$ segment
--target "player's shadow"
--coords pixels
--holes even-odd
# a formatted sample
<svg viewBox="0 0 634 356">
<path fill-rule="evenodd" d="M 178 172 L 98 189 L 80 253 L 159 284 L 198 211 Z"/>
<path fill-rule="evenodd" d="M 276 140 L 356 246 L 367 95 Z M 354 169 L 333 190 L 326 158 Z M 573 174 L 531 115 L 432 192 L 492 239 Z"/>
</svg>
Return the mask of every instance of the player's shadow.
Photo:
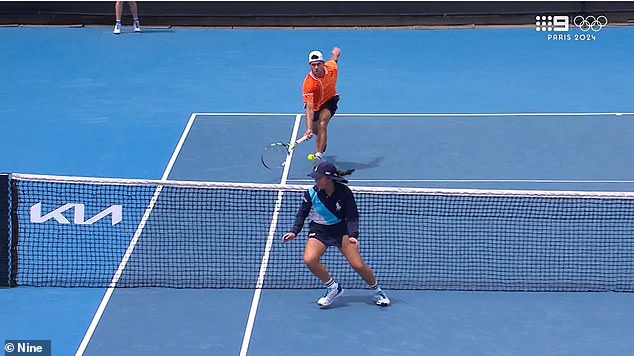
<svg viewBox="0 0 634 356">
<path fill-rule="evenodd" d="M 120 34 L 123 35 L 133 35 L 138 36 L 150 34 L 160 34 L 171 33 L 175 33 L 175 31 L 171 29 L 146 29 L 144 28 L 141 33 L 136 33 L 132 31 L 125 31 Z"/>
<path fill-rule="evenodd" d="M 336 299 L 330 306 L 325 309 L 333 309 L 349 307 L 352 304 L 366 304 L 374 307 L 378 307 L 374 303 L 371 295 L 357 295 L 347 296 L 344 294 Z M 394 300 L 392 300 L 393 305 Z"/>
<path fill-rule="evenodd" d="M 366 163 L 356 162 L 339 161 L 335 155 L 325 155 L 324 159 L 332 163 L 340 170 L 355 169 L 356 171 L 378 167 L 384 158 L 385 157 L 377 157 Z"/>
</svg>

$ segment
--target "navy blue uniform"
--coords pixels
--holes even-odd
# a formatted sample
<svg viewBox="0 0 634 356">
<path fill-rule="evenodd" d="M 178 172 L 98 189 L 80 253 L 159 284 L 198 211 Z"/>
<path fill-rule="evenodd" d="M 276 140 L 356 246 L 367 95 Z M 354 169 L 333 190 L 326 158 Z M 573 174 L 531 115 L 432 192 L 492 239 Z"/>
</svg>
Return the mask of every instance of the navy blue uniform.
<svg viewBox="0 0 634 356">
<path fill-rule="evenodd" d="M 359 222 L 359 215 L 355 199 L 349 187 L 341 183 L 335 182 L 335 188 L 332 196 L 327 196 L 326 192 L 318 189 L 316 185 L 308 189 L 305 193 L 300 207 L 297 213 L 296 220 L 292 230 L 293 233 L 298 234 L 301 230 L 307 217 L 311 220 L 309 226 L 310 227 L 309 238 L 317 238 L 328 246 L 336 246 L 341 247 L 342 237 L 345 235 L 352 237 L 358 238 Z"/>
</svg>

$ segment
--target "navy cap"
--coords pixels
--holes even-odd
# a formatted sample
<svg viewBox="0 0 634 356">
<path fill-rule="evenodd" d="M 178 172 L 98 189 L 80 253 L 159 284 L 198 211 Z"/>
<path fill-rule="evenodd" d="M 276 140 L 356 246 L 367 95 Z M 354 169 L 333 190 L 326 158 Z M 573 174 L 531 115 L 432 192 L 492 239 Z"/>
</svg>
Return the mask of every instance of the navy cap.
<svg viewBox="0 0 634 356">
<path fill-rule="evenodd" d="M 315 179 L 321 178 L 323 176 L 327 176 L 334 181 L 345 183 L 349 183 L 346 179 L 340 176 L 334 164 L 327 161 L 323 161 L 318 165 L 314 168 L 313 172 L 307 175 Z"/>
</svg>

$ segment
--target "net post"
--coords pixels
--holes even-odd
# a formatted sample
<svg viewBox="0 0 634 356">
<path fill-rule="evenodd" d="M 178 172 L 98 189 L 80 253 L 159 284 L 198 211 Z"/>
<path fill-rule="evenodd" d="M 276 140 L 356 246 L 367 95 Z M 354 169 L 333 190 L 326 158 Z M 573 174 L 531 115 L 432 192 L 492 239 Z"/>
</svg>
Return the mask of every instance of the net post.
<svg viewBox="0 0 634 356">
<path fill-rule="evenodd" d="M 10 287 L 9 265 L 10 261 L 9 256 L 11 236 L 9 230 L 9 175 L 5 173 L 0 173 L 0 287 Z"/>
<path fill-rule="evenodd" d="M 17 287 L 18 261 L 18 240 L 19 230 L 18 207 L 18 189 L 17 180 L 13 179 L 11 175 L 9 175 L 9 184 L 10 210 L 9 208 L 10 216 L 10 228 L 9 259 L 10 260 L 9 283 L 9 287 Z"/>
</svg>

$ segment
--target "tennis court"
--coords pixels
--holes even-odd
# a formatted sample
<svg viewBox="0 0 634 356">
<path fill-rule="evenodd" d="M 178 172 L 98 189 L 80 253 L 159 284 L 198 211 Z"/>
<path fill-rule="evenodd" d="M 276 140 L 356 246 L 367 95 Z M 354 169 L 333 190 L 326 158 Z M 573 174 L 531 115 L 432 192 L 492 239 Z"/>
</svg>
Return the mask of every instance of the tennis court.
<svg viewBox="0 0 634 356">
<path fill-rule="evenodd" d="M 628 94 L 633 90 L 630 49 L 633 39 L 631 28 L 606 28 L 595 42 L 548 42 L 533 29 L 407 30 L 159 30 L 115 38 L 107 28 L 0 28 L 6 79 L 13 84 L 0 89 L 7 100 L 0 108 L 6 153 L 0 160 L 2 171 L 35 174 L 154 180 L 166 184 L 157 195 L 157 184 L 131 188 L 81 189 L 71 185 L 52 196 L 46 186 L 37 186 L 27 209 L 42 195 L 50 198 L 42 213 L 66 203 L 85 203 L 88 217 L 97 213 L 96 197 L 113 197 L 107 204 L 123 204 L 122 223 L 112 226 L 109 217 L 91 226 L 61 226 L 49 220 L 39 229 L 50 236 L 61 231 L 78 237 L 77 246 L 104 246 L 103 250 L 92 250 L 96 268 L 75 260 L 97 285 L 87 288 L 21 286 L 0 291 L 0 304 L 6 306 L 0 321 L 0 335 L 8 339 L 51 339 L 54 354 L 117 355 L 173 354 L 204 355 L 309 355 L 336 354 L 441 355 L 628 354 L 633 346 L 628 328 L 634 312 L 631 293 L 597 292 L 513 292 L 427 288 L 421 290 L 387 289 L 394 305 L 384 309 L 374 306 L 368 290 L 351 288 L 327 311 L 314 304 L 323 291 L 312 286 L 306 271 L 286 274 L 287 270 L 300 271 L 303 238 L 282 246 L 278 238 L 300 201 L 292 192 L 284 195 L 278 227 L 270 231 L 277 190 L 245 196 L 230 192 L 218 203 L 228 210 L 213 211 L 208 189 L 172 190 L 167 181 L 218 182 L 307 185 L 312 163 L 305 158 L 315 143 L 303 143 L 295 150 L 287 176 L 261 167 L 260 154 L 269 142 L 291 140 L 298 120 L 304 128 L 300 92 L 308 46 L 317 43 L 324 52 L 335 45 L 341 46 L 340 110 L 331 123 L 326 157 L 342 168 L 355 168 L 351 187 L 512 190 L 626 192 L 634 188 L 630 143 L 634 117 Z M 160 266 L 184 266 L 198 259 L 222 261 L 222 265 L 201 270 L 223 274 L 213 282 L 245 276 L 254 286 L 211 288 L 195 278 L 182 288 L 141 287 L 106 289 L 113 275 L 104 272 L 99 280 L 89 273 L 103 266 L 116 271 L 133 235 L 138 235 L 140 260 L 132 255 L 120 278 L 123 285 L 152 275 L 166 282 L 171 271 Z M 380 260 L 377 271 L 397 270 L 417 243 L 398 233 L 426 222 L 372 212 L 363 218 L 372 234 L 392 230 L 391 236 L 373 236 L 372 248 L 392 259 Z M 221 224 L 248 231 L 246 240 L 216 241 L 199 256 L 202 242 L 185 243 L 181 237 L 213 235 Z M 289 279 L 298 288 L 256 289 L 266 242 L 273 236 L 270 267 L 263 275 L 263 284 Z M 618 255 L 620 266 L 632 265 L 627 236 L 620 236 L 623 241 L 605 248 L 607 258 Z M 205 214 L 182 226 L 172 218 L 176 206 Z M 597 224 L 615 237 L 630 228 L 608 218 Z M 556 274 L 585 261 L 574 258 L 542 266 Z M 632 280 L 632 269 L 609 271 L 608 281 Z M 466 217 L 474 235 L 485 234 L 489 225 L 479 227 L 477 217 Z M 573 204 L 593 217 L 604 214 L 582 200 Z M 35 46 L 49 54 L 48 59 L 21 56 Z M 246 203 L 254 213 L 243 220 L 233 216 Z M 515 244 L 518 254 L 540 247 L 520 241 Z M 122 239 L 115 244 L 108 240 L 114 228 Z M 453 271 L 451 276 L 471 275 L 472 269 Z M 539 225 L 521 226 L 539 236 Z M 479 249 L 461 237 L 465 248 Z M 265 49 L 261 43 L 278 44 Z M 550 209 L 541 202 L 535 208 Z"/>
</svg>

